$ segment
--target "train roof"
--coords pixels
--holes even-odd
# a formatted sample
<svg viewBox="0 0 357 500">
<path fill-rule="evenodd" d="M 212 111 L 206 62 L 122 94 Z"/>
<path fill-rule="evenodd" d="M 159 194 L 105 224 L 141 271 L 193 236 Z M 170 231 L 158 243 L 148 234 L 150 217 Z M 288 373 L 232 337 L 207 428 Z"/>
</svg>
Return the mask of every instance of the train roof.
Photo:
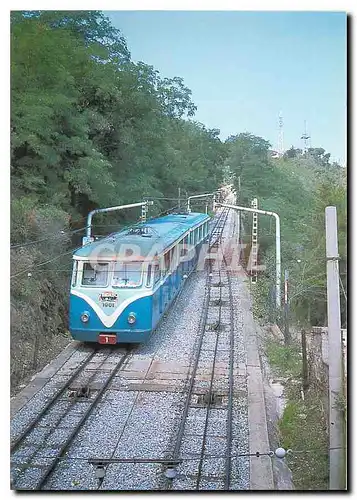
<svg viewBox="0 0 357 500">
<path fill-rule="evenodd" d="M 131 244 L 135 248 L 140 248 L 140 257 L 145 257 L 149 255 L 159 254 L 169 247 L 190 229 L 211 218 L 207 214 L 197 213 L 187 213 L 185 214 L 172 214 L 145 222 L 142 222 L 116 233 L 113 233 L 101 239 L 86 245 L 74 252 L 73 258 L 82 260 L 90 257 L 94 255 L 100 260 L 111 260 L 117 258 L 119 249 L 121 245 L 125 245 L 125 248 L 130 248 Z M 153 253 L 153 246 L 155 250 Z"/>
</svg>

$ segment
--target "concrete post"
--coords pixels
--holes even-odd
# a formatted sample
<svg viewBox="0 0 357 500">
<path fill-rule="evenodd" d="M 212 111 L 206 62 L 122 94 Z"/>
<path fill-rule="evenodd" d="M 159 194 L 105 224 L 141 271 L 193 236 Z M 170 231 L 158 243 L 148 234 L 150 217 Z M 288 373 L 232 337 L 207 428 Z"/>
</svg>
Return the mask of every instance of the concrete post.
<svg viewBox="0 0 357 500">
<path fill-rule="evenodd" d="M 330 461 L 329 490 L 340 490 L 344 487 L 343 482 L 344 470 L 343 429 L 342 412 L 337 408 L 338 396 L 342 394 L 342 353 L 341 330 L 340 304 L 338 250 L 337 223 L 336 207 L 328 206 L 325 210 L 326 234 L 327 283 L 327 303 L 328 325 L 329 353 L 329 442 L 330 451 L 329 453 Z"/>
<path fill-rule="evenodd" d="M 288 292 L 288 288 L 289 274 L 288 270 L 285 270 L 284 277 L 284 335 L 285 345 L 289 345 L 290 343 L 289 321 L 289 311 Z"/>
</svg>

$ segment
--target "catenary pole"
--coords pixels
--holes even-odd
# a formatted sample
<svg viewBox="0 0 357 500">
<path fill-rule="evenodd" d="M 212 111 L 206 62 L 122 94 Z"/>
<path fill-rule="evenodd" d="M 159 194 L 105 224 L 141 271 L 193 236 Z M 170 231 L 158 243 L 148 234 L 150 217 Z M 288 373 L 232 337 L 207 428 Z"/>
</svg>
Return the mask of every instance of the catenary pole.
<svg viewBox="0 0 357 500">
<path fill-rule="evenodd" d="M 281 249 L 280 226 L 280 218 L 278 214 L 274 212 L 257 209 L 250 208 L 246 207 L 232 205 L 228 204 L 216 203 L 218 205 L 235 210 L 242 211 L 257 213 L 265 215 L 273 216 L 275 218 L 276 226 L 276 306 L 279 310 L 281 306 Z"/>
<path fill-rule="evenodd" d="M 327 206 L 325 210 L 326 236 L 327 282 L 327 302 L 328 324 L 329 362 L 329 446 L 330 450 L 329 485 L 329 490 L 339 490 L 343 489 L 343 473 L 344 469 L 343 442 L 343 415 L 338 406 L 338 399 L 342 392 L 342 353 L 341 330 L 340 301 L 339 278 L 337 222 L 337 214 L 335 206 Z"/>
<path fill-rule="evenodd" d="M 102 213 L 106 213 L 114 211 L 143 206 L 153 205 L 153 201 L 145 201 L 137 203 L 118 206 L 105 208 L 101 209 L 96 209 L 90 212 L 87 217 L 86 236 L 82 238 L 82 244 L 84 245 L 94 240 L 91 235 L 92 219 L 95 214 Z"/>
<path fill-rule="evenodd" d="M 207 194 L 193 195 L 188 197 L 187 200 L 187 212 L 189 213 L 191 212 L 190 201 L 192 199 L 200 198 L 204 198 L 209 196 L 213 196 L 213 211 L 214 209 L 215 197 L 215 193 L 205 193 Z"/>
</svg>

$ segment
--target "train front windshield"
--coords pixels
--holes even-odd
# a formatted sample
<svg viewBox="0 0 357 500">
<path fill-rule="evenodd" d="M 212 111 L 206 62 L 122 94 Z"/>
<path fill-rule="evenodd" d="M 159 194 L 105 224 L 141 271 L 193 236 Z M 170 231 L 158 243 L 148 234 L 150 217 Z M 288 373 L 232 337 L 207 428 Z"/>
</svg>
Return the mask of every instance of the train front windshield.
<svg viewBox="0 0 357 500">
<path fill-rule="evenodd" d="M 108 277 L 108 273 L 109 263 L 104 263 L 95 265 L 85 262 L 83 266 L 82 285 L 88 286 L 103 287 L 107 286 Z"/>
<path fill-rule="evenodd" d="M 116 262 L 114 267 L 113 278 L 113 287 L 140 287 L 142 280 L 142 262 Z"/>
</svg>

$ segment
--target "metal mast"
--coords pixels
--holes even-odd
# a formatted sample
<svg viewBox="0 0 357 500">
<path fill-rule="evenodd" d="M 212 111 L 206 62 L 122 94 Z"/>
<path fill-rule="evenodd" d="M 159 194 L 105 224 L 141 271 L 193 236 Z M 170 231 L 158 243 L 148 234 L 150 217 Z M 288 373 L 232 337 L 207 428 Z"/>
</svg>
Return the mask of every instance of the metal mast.
<svg viewBox="0 0 357 500">
<path fill-rule="evenodd" d="M 311 143 L 309 146 L 309 139 L 311 139 L 307 132 L 307 124 L 305 119 L 304 124 L 304 132 L 301 138 L 303 140 L 304 148 L 304 152 L 305 154 L 310 146 L 311 148 Z"/>
</svg>

